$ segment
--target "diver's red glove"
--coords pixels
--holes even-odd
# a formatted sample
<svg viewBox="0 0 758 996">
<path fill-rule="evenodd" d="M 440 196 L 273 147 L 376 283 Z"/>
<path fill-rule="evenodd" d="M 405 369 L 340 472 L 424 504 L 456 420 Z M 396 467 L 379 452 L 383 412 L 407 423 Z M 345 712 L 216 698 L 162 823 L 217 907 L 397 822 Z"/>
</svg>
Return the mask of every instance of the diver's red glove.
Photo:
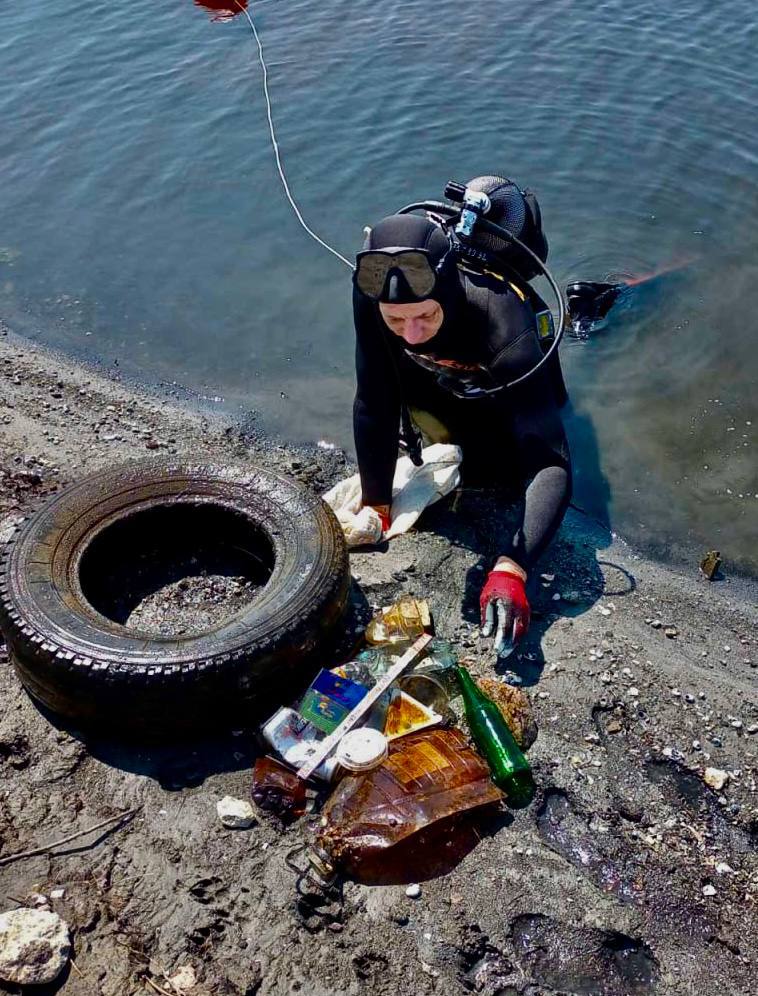
<svg viewBox="0 0 758 996">
<path fill-rule="evenodd" d="M 391 516 L 391 506 L 370 506 L 376 511 L 380 518 L 383 534 L 389 530 L 392 521 Z"/>
<path fill-rule="evenodd" d="M 493 569 L 489 574 L 480 596 L 482 636 L 489 637 L 495 632 L 494 646 L 498 656 L 503 656 L 511 652 L 518 642 L 528 630 L 530 619 L 530 608 L 526 594 L 524 578 L 505 569 Z"/>
</svg>

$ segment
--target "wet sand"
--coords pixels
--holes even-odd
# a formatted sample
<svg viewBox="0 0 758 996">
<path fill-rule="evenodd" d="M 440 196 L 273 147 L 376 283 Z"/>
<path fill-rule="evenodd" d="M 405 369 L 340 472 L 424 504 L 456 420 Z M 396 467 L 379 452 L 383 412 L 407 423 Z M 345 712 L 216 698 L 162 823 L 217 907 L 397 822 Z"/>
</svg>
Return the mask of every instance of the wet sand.
<svg viewBox="0 0 758 996">
<path fill-rule="evenodd" d="M 530 808 L 489 820 L 476 847 L 445 875 L 430 879 L 419 861 L 420 897 L 407 898 L 404 885 L 345 885 L 341 898 L 315 911 L 299 901 L 287 855 L 308 838 L 304 822 L 284 831 L 263 817 L 249 831 L 226 830 L 216 817 L 215 804 L 224 794 L 247 798 L 256 744 L 250 732 L 156 749 L 85 739 L 57 727 L 26 696 L 4 654 L 0 663 L 0 856 L 44 844 L 96 823 L 120 809 L 140 808 L 128 826 L 102 836 L 91 835 L 58 852 L 0 867 L 0 909 L 10 909 L 36 892 L 66 891 L 51 904 L 72 926 L 76 967 L 42 993 L 118 995 L 176 990 L 167 980 L 182 965 L 192 965 L 197 981 L 190 995 L 455 993 L 746 994 L 755 992 L 758 869 L 756 585 L 727 576 L 716 583 L 645 559 L 573 510 L 543 563 L 532 630 L 513 667 L 532 697 L 540 735 L 530 752 L 540 793 Z M 124 459 L 173 453 L 280 470 L 320 492 L 351 469 L 343 454 L 276 445 L 172 398 L 135 389 L 0 330 L 0 537 L 36 502 L 85 473 Z M 478 674 L 493 674 L 495 659 L 476 627 L 476 595 L 504 518 L 490 495 L 465 493 L 429 511 L 418 532 L 396 540 L 385 550 L 352 554 L 354 617 L 409 591 L 429 597 L 440 635 L 453 640 Z M 718 793 L 702 781 L 708 765 L 729 773 Z"/>
</svg>

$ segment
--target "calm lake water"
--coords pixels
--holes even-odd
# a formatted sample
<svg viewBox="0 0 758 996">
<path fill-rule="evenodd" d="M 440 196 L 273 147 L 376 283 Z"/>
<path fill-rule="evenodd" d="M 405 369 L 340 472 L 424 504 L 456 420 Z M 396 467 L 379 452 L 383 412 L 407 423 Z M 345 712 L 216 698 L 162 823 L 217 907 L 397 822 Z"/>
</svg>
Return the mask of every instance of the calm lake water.
<svg viewBox="0 0 758 996">
<path fill-rule="evenodd" d="M 446 180 L 498 171 L 538 190 L 551 247 L 550 263 L 559 282 L 675 270 L 639 285 L 589 342 L 566 342 L 562 357 L 574 407 L 566 416 L 577 466 L 576 501 L 628 539 L 661 556 L 696 558 L 707 548 L 720 547 L 728 568 L 758 566 L 758 484 L 755 453 L 758 333 L 758 84 L 756 8 L 750 0 L 651 2 L 544 0 L 538 4 L 334 0 L 330 3 L 268 1 L 250 5 L 267 53 L 276 125 L 291 185 L 311 226 L 348 256 L 360 245 L 362 228 L 410 200 L 440 196 Z M 0 314 L 12 327 L 54 346 L 90 355 L 150 382 L 175 381 L 235 412 L 255 410 L 263 427 L 295 440 L 329 439 L 350 446 L 353 379 L 349 272 L 300 230 L 279 185 L 268 135 L 256 49 L 245 17 L 224 18 L 192 0 L 51 4 L 6 4 L 0 16 Z"/>
</svg>

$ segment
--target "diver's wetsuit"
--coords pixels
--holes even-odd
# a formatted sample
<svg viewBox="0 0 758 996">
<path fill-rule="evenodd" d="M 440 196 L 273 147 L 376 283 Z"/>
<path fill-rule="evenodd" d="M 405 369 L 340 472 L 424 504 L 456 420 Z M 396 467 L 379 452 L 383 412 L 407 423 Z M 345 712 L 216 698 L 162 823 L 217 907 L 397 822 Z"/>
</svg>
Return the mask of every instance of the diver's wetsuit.
<svg viewBox="0 0 758 996">
<path fill-rule="evenodd" d="M 438 375 L 422 366 L 408 354 L 415 353 L 469 365 L 480 364 L 486 368 L 485 378 L 493 385 L 507 383 L 533 367 L 542 356 L 533 309 L 506 281 L 454 267 L 433 297 L 441 302 L 445 316 L 441 330 L 424 345 L 411 347 L 387 328 L 376 303 L 355 290 L 354 313 L 357 341 L 356 355 L 357 389 L 354 405 L 354 432 L 364 503 L 374 505 L 391 504 L 391 489 L 398 449 L 401 403 L 433 413 L 450 431 L 453 441 L 463 446 L 463 482 L 471 483 L 471 470 L 487 467 L 489 483 L 508 482 L 526 490 L 519 524 L 509 546 L 500 551 L 528 570 L 547 546 L 559 525 L 569 501 L 571 485 L 570 457 L 549 371 L 544 368 L 520 385 L 478 398 L 459 398 L 441 384 Z"/>
</svg>

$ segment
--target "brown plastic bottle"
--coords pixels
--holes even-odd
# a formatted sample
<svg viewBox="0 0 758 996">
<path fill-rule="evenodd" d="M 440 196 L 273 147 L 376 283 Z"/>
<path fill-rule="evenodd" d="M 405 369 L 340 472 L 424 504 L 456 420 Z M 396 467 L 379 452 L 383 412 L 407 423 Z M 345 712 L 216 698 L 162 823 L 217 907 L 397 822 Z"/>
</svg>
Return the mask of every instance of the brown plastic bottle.
<svg viewBox="0 0 758 996">
<path fill-rule="evenodd" d="M 413 881 L 449 870 L 478 840 L 471 812 L 504 799 L 503 793 L 492 783 L 487 765 L 469 745 L 459 729 L 435 728 L 404 736 L 390 744 L 389 757 L 380 767 L 364 775 L 344 777 L 324 807 L 319 842 L 337 866 L 361 881 L 372 882 Z"/>
<path fill-rule="evenodd" d="M 303 815 L 306 809 L 306 789 L 305 784 L 296 773 L 274 758 L 268 756 L 256 759 L 253 771 L 252 792 L 252 799 L 258 807 L 274 814 L 284 821 L 294 820 Z"/>
</svg>

